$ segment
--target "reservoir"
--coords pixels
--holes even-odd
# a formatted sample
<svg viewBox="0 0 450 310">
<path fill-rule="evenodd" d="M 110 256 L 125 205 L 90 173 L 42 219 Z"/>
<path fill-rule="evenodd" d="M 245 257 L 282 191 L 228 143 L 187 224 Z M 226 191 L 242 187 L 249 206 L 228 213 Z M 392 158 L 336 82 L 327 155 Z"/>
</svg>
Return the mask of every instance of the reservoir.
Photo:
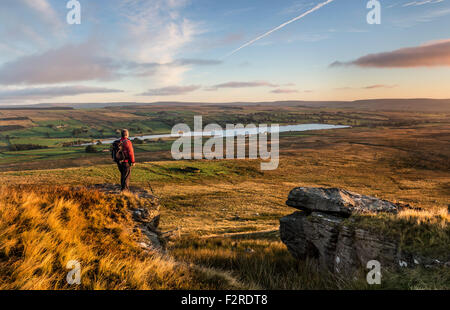
<svg viewBox="0 0 450 310">
<path fill-rule="evenodd" d="M 313 131 L 318 130 L 326 130 L 348 128 L 351 126 L 340 125 L 324 124 L 299 124 L 297 125 L 282 125 L 278 127 L 278 129 L 269 126 L 265 127 L 244 128 L 240 128 L 231 130 L 227 130 L 195 132 L 181 132 L 174 134 L 145 135 L 143 136 L 131 137 L 128 139 L 133 140 L 136 138 L 143 140 L 149 139 L 172 138 L 177 138 L 183 136 L 218 136 L 229 137 L 233 136 L 250 135 L 278 132 L 278 133 L 291 132 Z M 115 139 L 100 140 L 104 144 L 111 144 L 119 138 L 113 138 Z M 94 144 L 96 143 L 89 143 L 85 144 L 80 145 L 85 146 Z"/>
</svg>

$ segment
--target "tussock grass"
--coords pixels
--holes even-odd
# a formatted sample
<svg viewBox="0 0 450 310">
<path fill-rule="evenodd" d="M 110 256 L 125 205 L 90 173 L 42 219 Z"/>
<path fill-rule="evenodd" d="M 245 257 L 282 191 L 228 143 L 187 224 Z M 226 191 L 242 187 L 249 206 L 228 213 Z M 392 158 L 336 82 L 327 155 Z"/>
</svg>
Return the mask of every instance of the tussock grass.
<svg viewBox="0 0 450 310">
<path fill-rule="evenodd" d="M 277 233 L 269 233 L 264 236 L 242 236 L 231 238 L 216 237 L 206 239 L 184 238 L 173 243 L 170 247 L 171 252 L 177 259 L 229 272 L 247 287 L 253 289 L 292 290 L 317 289 L 333 289 L 368 288 L 362 281 L 350 281 L 320 270 L 317 261 L 312 259 L 299 262 L 293 258 L 287 250 L 284 244 L 280 241 Z"/>
<path fill-rule="evenodd" d="M 189 237 L 178 240 L 170 245 L 171 252 L 177 260 L 189 262 L 226 272 L 230 274 L 247 288 L 254 289 L 293 290 L 366 290 L 392 289 L 396 290 L 439 289 L 449 290 L 450 286 L 450 269 L 445 266 L 437 266 L 430 268 L 419 267 L 398 269 L 394 268 L 382 268 L 382 281 L 380 285 L 369 285 L 366 280 L 368 270 L 362 270 L 352 278 L 346 277 L 321 270 L 317 261 L 313 259 L 298 261 L 293 258 L 284 245 L 279 241 L 279 237 L 273 235 L 269 237 L 253 236 L 246 237 L 242 236 L 233 238 L 219 237 L 204 239 L 197 239 Z"/>
<path fill-rule="evenodd" d="M 53 187 L 41 188 L 24 186 L 15 188 L 0 187 L 0 275 L 0 289 L 175 289 L 240 288 L 239 283 L 226 273 L 189 264 L 179 263 L 169 256 L 145 251 L 138 247 L 136 241 L 141 231 L 132 232 L 133 223 L 128 209 L 133 200 L 125 196 L 107 196 L 98 192 L 85 189 L 74 190 L 66 187 Z M 78 260 L 81 265 L 81 284 L 70 286 L 65 279 L 69 270 L 65 267 L 70 260 Z"/>
<path fill-rule="evenodd" d="M 401 250 L 408 253 L 425 256 L 431 259 L 438 259 L 444 262 L 450 261 L 450 224 L 450 216 L 446 208 L 434 208 L 426 210 L 417 210 L 407 209 L 400 211 L 397 215 L 387 214 L 369 214 L 353 216 L 351 224 L 363 228 L 376 231 L 391 239 L 400 241 Z"/>
</svg>

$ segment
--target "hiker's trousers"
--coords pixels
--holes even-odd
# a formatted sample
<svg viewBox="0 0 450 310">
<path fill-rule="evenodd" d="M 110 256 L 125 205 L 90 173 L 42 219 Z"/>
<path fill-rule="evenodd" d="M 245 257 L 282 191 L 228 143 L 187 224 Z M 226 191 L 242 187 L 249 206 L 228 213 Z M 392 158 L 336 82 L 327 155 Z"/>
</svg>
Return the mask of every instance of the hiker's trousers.
<svg viewBox="0 0 450 310">
<path fill-rule="evenodd" d="M 121 189 L 124 190 L 129 190 L 129 183 L 131 172 L 131 167 L 130 163 L 126 162 L 122 163 L 118 163 L 117 165 L 121 175 Z"/>
</svg>

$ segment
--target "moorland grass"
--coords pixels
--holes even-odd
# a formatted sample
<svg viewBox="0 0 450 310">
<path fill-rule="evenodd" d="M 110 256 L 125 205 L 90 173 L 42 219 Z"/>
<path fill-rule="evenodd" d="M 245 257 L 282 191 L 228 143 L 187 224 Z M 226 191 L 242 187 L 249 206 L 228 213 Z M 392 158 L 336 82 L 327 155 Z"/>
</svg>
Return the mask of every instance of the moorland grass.
<svg viewBox="0 0 450 310">
<path fill-rule="evenodd" d="M 156 252 L 143 251 L 137 244 L 140 231 L 133 232 L 133 224 L 128 207 L 134 202 L 125 196 L 112 197 L 104 195 L 96 191 L 81 189 L 76 190 L 62 187 L 51 187 L 39 188 L 27 186 L 16 188 L 0 187 L 0 289 L 180 289 L 220 289 L 241 288 L 240 284 L 226 273 L 202 267 L 179 263 L 169 256 Z M 65 267 L 70 260 L 77 260 L 81 265 L 81 285 L 69 285 L 65 278 L 70 270 Z"/>
</svg>

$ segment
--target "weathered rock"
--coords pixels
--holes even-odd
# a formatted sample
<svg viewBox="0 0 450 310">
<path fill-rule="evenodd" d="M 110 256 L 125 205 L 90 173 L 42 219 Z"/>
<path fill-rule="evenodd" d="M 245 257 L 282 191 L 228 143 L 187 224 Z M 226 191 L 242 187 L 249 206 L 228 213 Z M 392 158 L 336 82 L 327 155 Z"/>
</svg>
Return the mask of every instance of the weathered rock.
<svg viewBox="0 0 450 310">
<path fill-rule="evenodd" d="M 355 212 L 363 213 L 364 212 L 387 212 L 394 213 L 398 212 L 399 206 L 388 201 L 369 196 L 357 194 L 349 191 L 336 188 L 320 188 L 300 187 L 292 190 L 289 195 L 286 203 L 287 205 L 301 210 L 312 211 L 318 211 L 326 213 L 334 213 L 343 216 L 349 216 Z"/>
<path fill-rule="evenodd" d="M 153 195 L 143 188 L 137 187 L 131 187 L 129 194 L 122 194 L 121 192 L 120 185 L 114 184 L 99 184 L 91 186 L 94 188 L 108 195 L 123 195 L 125 202 L 131 213 L 135 225 L 134 230 L 139 229 L 142 233 L 138 244 L 143 248 L 147 250 L 152 249 L 162 249 L 162 235 L 158 228 L 160 219 L 160 204 L 158 198 Z"/>
<path fill-rule="evenodd" d="M 327 270 L 348 275 L 353 275 L 361 269 L 366 268 L 368 261 L 375 260 L 380 262 L 382 266 L 398 266 L 404 264 L 409 265 L 414 264 L 413 259 L 399 250 L 398 242 L 390 240 L 379 234 L 362 229 L 355 226 L 350 216 L 355 213 L 370 212 L 397 212 L 399 206 L 387 201 L 334 188 L 330 189 L 320 188 L 297 188 L 291 191 L 287 204 L 301 210 L 280 219 L 280 236 L 290 252 L 296 259 L 304 259 L 308 257 L 317 258 L 321 266 Z"/>
</svg>

